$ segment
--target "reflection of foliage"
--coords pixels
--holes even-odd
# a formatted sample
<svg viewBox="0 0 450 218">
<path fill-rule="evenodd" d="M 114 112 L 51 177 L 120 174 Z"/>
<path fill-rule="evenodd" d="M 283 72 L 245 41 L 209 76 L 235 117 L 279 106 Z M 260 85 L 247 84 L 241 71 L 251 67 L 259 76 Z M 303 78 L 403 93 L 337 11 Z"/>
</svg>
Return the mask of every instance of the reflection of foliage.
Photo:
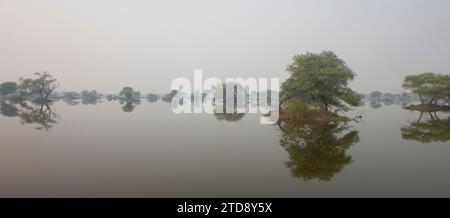
<svg viewBox="0 0 450 218">
<path fill-rule="evenodd" d="M 382 106 L 381 102 L 376 100 L 374 100 L 370 102 L 370 107 L 376 109 L 383 107 Z"/>
<path fill-rule="evenodd" d="M 223 112 L 215 112 L 214 114 L 217 120 L 220 121 L 236 122 L 242 120 L 242 119 L 245 115 L 245 113 L 238 113 L 236 107 L 236 105 L 233 106 L 233 108 L 227 108 L 226 106 L 226 102 L 225 100 L 223 107 Z"/>
<path fill-rule="evenodd" d="M 120 105 L 121 104 L 125 106 L 122 106 L 122 110 L 125 112 L 130 113 L 128 112 L 133 112 L 137 105 L 140 105 L 141 100 L 137 100 L 127 99 L 128 100 L 123 99 L 120 101 Z"/>
<path fill-rule="evenodd" d="M 30 105 L 24 102 L 21 105 L 4 102 L 1 105 L 1 114 L 5 116 L 12 117 L 19 117 L 22 124 L 28 124 L 37 125 L 36 129 L 41 130 L 48 130 L 55 126 L 58 122 L 59 117 L 51 108 L 48 104 Z"/>
<path fill-rule="evenodd" d="M 336 174 L 340 172 L 344 167 L 352 162 L 352 157 L 346 154 L 347 149 L 353 145 L 359 142 L 359 132 L 354 130 L 350 130 L 350 126 L 343 123 L 339 124 L 335 122 L 328 123 L 308 122 L 286 123 L 280 122 L 279 125 L 282 131 L 282 135 L 280 141 L 281 146 L 289 153 L 289 159 L 285 164 L 291 171 L 293 176 L 307 180 L 317 179 L 321 180 L 328 181 Z"/>
<path fill-rule="evenodd" d="M 68 105 L 75 106 L 75 105 L 79 105 L 80 103 L 80 101 L 75 99 L 64 99 L 66 98 L 62 99 L 62 101 Z"/>
<path fill-rule="evenodd" d="M 63 92 L 62 99 L 62 101 L 66 103 L 68 105 L 77 105 L 81 102 L 77 101 L 82 98 L 81 94 L 74 92 Z"/>
<path fill-rule="evenodd" d="M 2 115 L 9 117 L 16 117 L 18 114 L 18 109 L 14 105 L 3 102 L 0 109 Z"/>
<path fill-rule="evenodd" d="M 422 122 L 421 120 L 423 116 L 422 112 L 419 120 L 415 122 L 411 122 L 408 126 L 401 127 L 402 138 L 406 140 L 410 140 L 417 141 L 424 143 L 437 142 L 445 142 L 450 141 L 450 119 L 446 119 L 440 120 L 436 114 L 428 113 L 430 118 Z"/>
<path fill-rule="evenodd" d="M 82 104 L 87 105 L 96 105 L 98 103 L 98 99 L 90 98 L 83 98 L 81 102 Z"/>
<path fill-rule="evenodd" d="M 383 100 L 384 105 L 389 106 L 389 105 L 393 105 L 395 103 L 393 99 L 386 99 L 388 98 L 384 99 Z"/>
<path fill-rule="evenodd" d="M 99 96 L 96 90 L 89 91 L 85 90 L 81 92 L 82 100 L 81 104 L 88 105 L 90 104 L 95 105 L 98 103 Z"/>
<path fill-rule="evenodd" d="M 118 96 L 109 94 L 109 95 L 106 96 L 106 99 L 109 101 L 115 101 L 120 98 Z"/>
<path fill-rule="evenodd" d="M 214 113 L 215 116 L 218 121 L 226 121 L 233 122 L 240 121 L 245 115 L 245 113 Z"/>
<path fill-rule="evenodd" d="M 379 101 L 383 95 L 384 94 L 378 91 L 374 91 L 369 94 L 371 95 L 369 95 L 371 100 L 374 101 Z"/>
<path fill-rule="evenodd" d="M 19 116 L 22 120 L 21 124 L 35 124 L 37 125 L 36 129 L 39 130 L 47 130 L 47 131 L 55 126 L 58 122 L 59 116 L 53 111 L 52 110 L 48 104 L 40 104 L 42 105 L 32 106 L 26 106 L 19 114 Z"/>
</svg>

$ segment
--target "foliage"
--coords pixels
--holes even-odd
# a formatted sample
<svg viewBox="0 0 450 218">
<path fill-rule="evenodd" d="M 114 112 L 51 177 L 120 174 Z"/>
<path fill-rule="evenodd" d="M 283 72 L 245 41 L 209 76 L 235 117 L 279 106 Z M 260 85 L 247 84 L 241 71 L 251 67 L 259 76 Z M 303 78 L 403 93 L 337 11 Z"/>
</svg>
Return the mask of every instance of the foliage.
<svg viewBox="0 0 450 218">
<path fill-rule="evenodd" d="M 424 121 L 420 121 L 423 116 L 422 112 L 418 121 L 412 122 L 408 125 L 401 128 L 402 139 L 409 140 L 418 141 L 422 143 L 441 142 L 445 142 L 450 141 L 450 119 L 439 119 L 437 116 L 430 112 L 429 114 L 430 118 Z"/>
<path fill-rule="evenodd" d="M 140 92 L 136 91 L 134 91 L 134 89 L 130 87 L 124 87 L 120 93 L 119 92 L 119 96 L 121 99 L 134 100 L 138 100 L 142 97 L 141 96 Z"/>
<path fill-rule="evenodd" d="M 171 93 L 169 93 L 161 97 L 161 100 L 165 102 L 169 102 L 170 103 L 172 101 L 173 97 L 177 95 L 178 91 L 176 90 L 172 90 Z"/>
<path fill-rule="evenodd" d="M 15 93 L 17 91 L 18 85 L 16 82 L 6 82 L 1 84 L 0 85 L 0 95 L 6 96 L 7 95 Z"/>
<path fill-rule="evenodd" d="M 297 99 L 290 99 L 283 104 L 281 108 L 282 112 L 279 117 L 285 122 L 325 122 L 323 123 L 332 122 L 336 122 L 347 121 L 350 119 L 346 117 L 338 115 L 339 114 L 332 113 L 321 108 L 315 108 L 308 105 Z"/>
<path fill-rule="evenodd" d="M 36 72 L 38 73 L 34 73 L 35 79 L 29 78 L 25 79 L 21 77 L 20 82 L 21 82 L 18 88 L 19 92 L 24 96 L 29 97 L 39 96 L 37 100 L 44 102 L 47 102 L 49 99 L 49 97 L 55 89 L 59 86 L 56 82 L 57 80 L 47 72 Z"/>
<path fill-rule="evenodd" d="M 279 126 L 282 132 L 282 136 L 280 140 L 280 144 L 289 154 L 289 159 L 285 164 L 290 170 L 293 176 L 307 180 L 315 179 L 329 181 L 346 166 L 352 162 L 352 157 L 346 154 L 346 151 L 353 145 L 359 142 L 359 132 L 351 129 L 347 124 L 335 122 L 324 123 L 318 122 L 280 122 Z"/>
<path fill-rule="evenodd" d="M 152 103 L 157 102 L 160 98 L 160 96 L 156 94 L 149 94 L 145 96 L 147 97 L 146 98 L 148 102 Z"/>
<path fill-rule="evenodd" d="M 360 95 L 348 87 L 350 81 L 354 80 L 355 74 L 347 65 L 344 61 L 340 59 L 331 51 L 326 51 L 319 54 L 309 53 L 302 55 L 298 55 L 293 58 L 293 62 L 288 66 L 287 71 L 292 75 L 282 85 L 282 97 L 281 102 L 294 98 L 300 99 L 303 102 L 311 105 L 320 107 L 328 111 L 333 107 L 337 109 L 346 111 L 350 109 L 348 106 L 358 106 L 361 99 Z"/>
<path fill-rule="evenodd" d="M 10 117 L 19 117 L 21 120 L 21 124 L 26 125 L 26 124 L 31 125 L 35 125 L 35 129 L 40 130 L 49 130 L 55 126 L 58 123 L 59 117 L 51 108 L 48 104 L 43 103 L 37 104 L 32 104 L 30 105 L 26 103 L 18 104 L 3 102 L 0 106 L 0 111 L 2 115 Z"/>
<path fill-rule="evenodd" d="M 0 112 L 3 116 L 12 117 L 16 117 L 18 114 L 18 109 L 13 104 L 9 104 L 5 102 L 2 102 L 0 106 Z"/>
<path fill-rule="evenodd" d="M 97 102 L 99 98 L 99 96 L 96 90 L 93 90 L 89 91 L 85 90 L 81 92 L 82 102 L 84 104 L 97 104 Z"/>
<path fill-rule="evenodd" d="M 378 91 L 372 91 L 374 92 L 370 93 L 370 96 L 371 100 L 380 100 L 383 95 L 384 94 Z"/>
<path fill-rule="evenodd" d="M 434 105 L 438 105 L 440 102 L 444 104 L 449 101 L 450 95 L 450 75 L 435 74 L 435 73 L 428 72 L 423 74 L 415 75 L 409 75 L 404 78 L 403 87 L 405 89 L 411 90 L 414 93 L 418 95 L 420 99 L 422 104 Z"/>
<path fill-rule="evenodd" d="M 214 113 L 214 115 L 218 121 L 222 121 L 235 122 L 242 120 L 242 119 L 245 115 L 245 113 Z"/>
<path fill-rule="evenodd" d="M 71 100 L 80 99 L 82 97 L 79 93 L 75 92 L 63 92 L 63 99 Z"/>
</svg>

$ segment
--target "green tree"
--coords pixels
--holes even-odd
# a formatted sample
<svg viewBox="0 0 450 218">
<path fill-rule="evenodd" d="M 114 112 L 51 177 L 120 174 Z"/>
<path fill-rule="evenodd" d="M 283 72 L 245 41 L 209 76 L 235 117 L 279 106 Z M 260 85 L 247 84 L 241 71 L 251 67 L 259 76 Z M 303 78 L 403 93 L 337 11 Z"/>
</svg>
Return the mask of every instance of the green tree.
<svg viewBox="0 0 450 218">
<path fill-rule="evenodd" d="M 347 64 L 331 51 L 325 51 L 319 54 L 309 53 L 302 55 L 298 55 L 293 58 L 293 62 L 288 66 L 287 71 L 292 75 L 282 84 L 281 103 L 293 98 L 297 98 L 306 103 L 318 106 L 329 112 L 332 107 L 337 109 L 346 111 L 350 109 L 348 106 L 358 106 L 360 102 L 360 95 L 348 87 L 349 83 L 354 79 L 356 74 L 347 66 Z"/>
<path fill-rule="evenodd" d="M 175 96 L 177 95 L 178 91 L 176 90 L 172 90 L 170 93 L 166 94 L 165 95 L 161 97 L 161 100 L 165 102 L 170 103 Z"/>
<path fill-rule="evenodd" d="M 96 90 L 93 90 L 89 91 L 85 90 L 81 92 L 82 102 L 84 104 L 97 104 L 99 96 Z"/>
<path fill-rule="evenodd" d="M 130 87 L 124 87 L 120 93 L 119 92 L 119 97 L 124 100 L 130 100 L 134 101 L 136 100 L 140 100 L 141 96 L 140 92 L 136 91 L 134 91 L 134 89 Z"/>
<path fill-rule="evenodd" d="M 422 104 L 434 105 L 438 105 L 439 101 L 444 102 L 448 101 L 450 94 L 450 75 L 435 74 L 435 73 L 428 72 L 423 74 L 415 75 L 409 75 L 405 77 L 402 87 L 405 89 L 411 90 L 413 93 L 418 95 Z"/>
<path fill-rule="evenodd" d="M 124 87 L 120 93 L 119 92 L 119 96 L 126 98 L 130 98 L 129 99 L 133 98 L 134 89 L 130 87 Z"/>
<path fill-rule="evenodd" d="M 15 82 L 5 82 L 0 85 L 0 94 L 5 96 L 11 94 L 15 93 L 17 90 L 18 84 Z"/>
<path fill-rule="evenodd" d="M 63 99 L 71 100 L 80 99 L 81 97 L 81 95 L 79 93 L 75 92 L 63 92 Z"/>
<path fill-rule="evenodd" d="M 379 101 L 383 95 L 384 94 L 378 91 L 374 91 L 370 93 L 370 96 L 371 100 Z"/>
<path fill-rule="evenodd" d="M 160 98 L 160 96 L 159 95 L 150 93 L 151 94 L 146 95 L 146 98 L 148 102 L 152 103 L 157 102 Z"/>
<path fill-rule="evenodd" d="M 121 104 L 125 105 L 121 108 L 125 112 L 133 112 L 137 105 L 139 105 L 141 101 L 141 93 L 137 91 L 130 87 L 124 87 L 120 93 L 119 92 L 120 104 Z"/>
<path fill-rule="evenodd" d="M 48 102 L 50 96 L 55 89 L 59 87 L 59 84 L 56 83 L 57 80 L 50 75 L 49 73 L 45 72 L 38 72 L 33 74 L 38 78 L 33 79 L 31 78 L 26 79 L 22 78 L 20 80 L 21 82 L 19 86 L 19 92 L 23 95 L 29 97 L 33 97 L 33 99 L 36 95 L 38 98 L 33 100 L 37 100 L 41 102 Z"/>
</svg>

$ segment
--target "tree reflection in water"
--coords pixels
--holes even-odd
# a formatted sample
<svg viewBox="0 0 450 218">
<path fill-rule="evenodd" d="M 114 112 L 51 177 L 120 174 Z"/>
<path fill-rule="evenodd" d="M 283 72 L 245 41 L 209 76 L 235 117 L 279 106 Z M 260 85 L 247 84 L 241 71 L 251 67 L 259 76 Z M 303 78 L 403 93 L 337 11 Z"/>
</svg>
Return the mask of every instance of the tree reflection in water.
<svg viewBox="0 0 450 218">
<path fill-rule="evenodd" d="M 219 121 L 237 122 L 243 119 L 243 117 L 247 114 L 243 113 L 238 113 L 237 106 L 235 105 L 232 107 L 227 107 L 225 102 L 225 104 L 223 106 L 223 112 L 216 112 L 215 110 L 214 114 L 215 118 Z"/>
<path fill-rule="evenodd" d="M 338 173 L 342 171 L 346 166 L 352 163 L 352 157 L 345 153 L 351 146 L 359 142 L 359 131 L 353 130 L 347 123 L 325 122 L 301 122 L 287 123 L 280 121 L 279 125 L 282 132 L 280 142 L 281 146 L 289 153 L 289 159 L 285 164 L 290 170 L 293 176 L 300 178 L 306 181 L 316 179 L 323 181 L 329 181 Z"/>
<path fill-rule="evenodd" d="M 417 121 L 409 123 L 409 125 L 401 127 L 402 138 L 406 140 L 418 141 L 422 143 L 441 142 L 445 142 L 450 141 L 450 118 L 440 119 L 436 112 L 432 112 L 426 113 L 422 112 L 419 117 Z"/>
<path fill-rule="evenodd" d="M 122 108 L 123 112 L 129 113 L 133 112 L 138 105 L 140 105 L 141 101 L 140 100 L 128 99 L 126 100 L 121 100 L 120 103 L 122 106 L 123 104 Z"/>
<path fill-rule="evenodd" d="M 57 124 L 60 117 L 52 110 L 48 103 L 34 104 L 36 103 L 23 102 L 19 104 L 15 104 L 8 102 L 3 102 L 1 105 L 1 114 L 5 116 L 12 117 L 19 117 L 21 120 L 21 124 L 26 125 L 36 125 L 35 129 L 40 130 L 45 130 L 47 131 L 52 128 Z"/>
<path fill-rule="evenodd" d="M 242 119 L 245 115 L 245 113 L 239 113 L 235 112 L 233 113 L 214 113 L 214 115 L 218 121 L 222 121 L 235 122 L 242 120 Z"/>
</svg>

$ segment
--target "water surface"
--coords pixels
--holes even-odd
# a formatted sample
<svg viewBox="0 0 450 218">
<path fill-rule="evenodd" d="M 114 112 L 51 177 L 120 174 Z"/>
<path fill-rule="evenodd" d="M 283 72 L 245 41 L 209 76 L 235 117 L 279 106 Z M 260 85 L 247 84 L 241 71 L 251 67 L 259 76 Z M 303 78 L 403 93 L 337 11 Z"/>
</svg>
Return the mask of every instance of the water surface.
<svg viewBox="0 0 450 218">
<path fill-rule="evenodd" d="M 11 110 L 3 105 L 0 120 L 0 196 L 5 197 L 325 197 L 372 196 L 376 197 L 403 196 L 427 196 L 450 197 L 450 126 L 447 113 L 425 114 L 420 118 L 420 113 L 407 111 L 396 105 L 373 108 L 369 105 L 355 109 L 351 114 L 363 116 L 362 120 L 342 125 L 297 124 L 293 125 L 259 125 L 259 115 L 250 114 L 227 117 L 204 114 L 172 114 L 169 104 L 161 102 L 141 104 L 127 107 L 116 102 L 105 102 L 94 105 L 72 105 L 57 101 L 50 106 L 55 115 L 43 116 L 39 114 L 40 108 L 27 114 L 27 110 Z"/>
</svg>

